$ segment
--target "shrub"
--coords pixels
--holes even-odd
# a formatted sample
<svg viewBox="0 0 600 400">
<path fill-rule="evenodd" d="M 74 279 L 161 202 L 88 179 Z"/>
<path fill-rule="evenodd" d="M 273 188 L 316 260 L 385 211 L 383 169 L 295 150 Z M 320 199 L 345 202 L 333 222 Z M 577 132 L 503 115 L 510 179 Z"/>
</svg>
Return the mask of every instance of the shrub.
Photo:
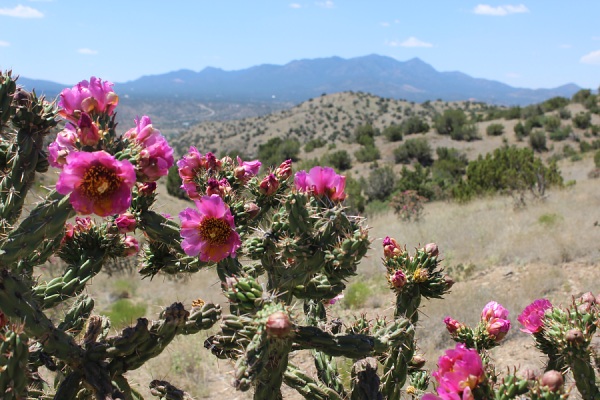
<svg viewBox="0 0 600 400">
<path fill-rule="evenodd" d="M 368 284 L 362 281 L 358 281 L 349 285 L 345 291 L 343 301 L 341 304 L 346 308 L 354 309 L 358 308 L 363 307 L 370 296 L 371 296 L 372 292 Z"/>
<path fill-rule="evenodd" d="M 361 125 L 356 128 L 354 134 L 355 141 L 360 144 L 364 146 L 374 146 L 374 137 L 376 134 L 376 132 L 372 125 L 369 124 L 365 125 Z"/>
<path fill-rule="evenodd" d="M 110 310 L 105 313 L 110 319 L 110 320 L 115 327 L 119 328 L 130 324 L 137 319 L 140 315 L 144 315 L 146 311 L 146 305 L 142 304 L 136 304 L 128 299 L 124 298 L 116 301 L 111 305 Z"/>
<path fill-rule="evenodd" d="M 486 132 L 488 136 L 499 136 L 503 134 L 504 132 L 504 125 L 503 125 L 499 123 L 492 123 L 494 124 L 490 124 L 486 129 Z"/>
<path fill-rule="evenodd" d="M 559 117 L 557 116 L 547 116 L 544 120 L 543 122 L 544 128 L 546 132 L 553 132 L 557 130 L 561 125 L 561 121 Z"/>
<path fill-rule="evenodd" d="M 175 165 L 169 169 L 167 177 L 166 185 L 167 193 L 172 196 L 182 199 L 189 200 L 189 198 L 185 190 L 181 188 L 182 182 L 181 178 L 178 172 L 178 167 Z"/>
<path fill-rule="evenodd" d="M 408 164 L 412 159 L 416 159 L 422 166 L 430 166 L 433 162 L 432 149 L 426 138 L 420 137 L 406 140 L 404 143 L 394 150 L 394 158 L 396 163 L 401 163 Z"/>
<path fill-rule="evenodd" d="M 594 161 L 596 168 L 600 168 L 600 150 L 599 150 L 595 153 L 594 157 Z"/>
<path fill-rule="evenodd" d="M 424 208 L 423 204 L 427 201 L 427 198 L 418 194 L 417 190 L 407 190 L 396 194 L 395 194 L 390 202 L 390 206 L 394 209 L 394 213 L 403 221 L 418 221 L 422 216 Z"/>
<path fill-rule="evenodd" d="M 431 170 L 420 165 L 421 164 L 416 164 L 414 170 L 403 167 L 400 174 L 400 178 L 396 184 L 395 190 L 401 192 L 409 190 L 414 190 L 420 195 L 428 199 L 440 198 L 440 193 L 431 177 Z"/>
<path fill-rule="evenodd" d="M 585 113 L 578 113 L 578 114 L 574 116 L 572 120 L 575 127 L 581 129 L 586 129 L 590 127 L 591 125 L 591 115 L 590 111 Z"/>
<path fill-rule="evenodd" d="M 515 135 L 518 141 L 522 141 L 524 137 L 528 136 L 529 132 L 528 132 L 523 124 L 519 121 L 514 127 L 514 129 Z"/>
<path fill-rule="evenodd" d="M 354 214 L 361 213 L 365 211 L 366 200 L 362 193 L 363 189 L 363 185 L 358 180 L 354 179 L 351 175 L 347 174 L 346 177 L 346 185 L 345 190 L 347 194 L 345 203 L 348 208 L 349 212 Z"/>
<path fill-rule="evenodd" d="M 453 140 L 464 141 L 472 141 L 481 139 L 478 133 L 477 128 L 474 124 L 465 124 L 451 132 L 450 136 Z"/>
<path fill-rule="evenodd" d="M 544 111 L 545 112 L 549 112 L 554 111 L 560 108 L 564 107 L 570 103 L 569 99 L 568 99 L 564 97 L 557 96 L 547 100 L 542 103 L 541 106 Z"/>
<path fill-rule="evenodd" d="M 529 138 L 529 143 L 533 150 L 538 152 L 547 151 L 546 142 L 546 135 L 543 131 L 539 130 L 537 130 L 530 133 Z"/>
<path fill-rule="evenodd" d="M 571 118 L 572 116 L 572 114 L 570 110 L 566 108 L 561 108 L 559 111 L 559 116 L 562 120 L 566 120 Z"/>
<path fill-rule="evenodd" d="M 402 131 L 404 135 L 408 135 L 422 133 L 426 133 L 430 128 L 429 124 L 422 118 L 418 116 L 410 116 L 407 120 L 403 121 L 401 125 Z"/>
<path fill-rule="evenodd" d="M 258 152 L 258 159 L 263 163 L 263 167 L 272 167 L 277 166 L 282 162 L 288 159 L 295 161 L 299 160 L 297 159 L 300 149 L 300 142 L 294 138 L 290 138 L 282 139 L 278 137 L 275 137 L 268 140 L 266 143 L 259 145 Z"/>
<path fill-rule="evenodd" d="M 403 138 L 402 127 L 399 125 L 395 125 L 395 124 L 387 127 L 383 130 L 383 134 L 386 139 L 391 142 L 401 141 Z"/>
<path fill-rule="evenodd" d="M 555 130 L 549 134 L 549 138 L 554 141 L 562 141 L 568 138 L 572 133 L 572 129 L 571 125 L 568 125 L 561 128 Z"/>
<path fill-rule="evenodd" d="M 369 200 L 380 200 L 382 201 L 387 199 L 393 191 L 396 180 L 396 175 L 390 166 L 377 168 L 371 171 L 366 181 L 364 189 L 366 195 L 368 196 Z"/>
<path fill-rule="evenodd" d="M 467 116 L 462 109 L 447 109 L 442 114 L 438 114 L 434 119 L 434 127 L 439 134 L 446 135 L 450 135 L 457 130 L 461 129 L 463 125 L 467 124 Z"/>
<path fill-rule="evenodd" d="M 355 158 L 360 162 L 369 162 L 374 161 L 380 159 L 380 153 L 377 147 L 372 145 L 370 146 L 364 146 L 362 147 L 354 153 Z"/>
<path fill-rule="evenodd" d="M 328 154 L 323 157 L 323 164 L 329 165 L 339 171 L 344 171 L 350 169 L 352 166 L 352 161 L 350 156 L 346 150 L 339 150 Z"/>
<path fill-rule="evenodd" d="M 316 148 L 320 148 L 326 145 L 327 143 L 326 139 L 320 138 L 316 138 L 310 140 L 306 142 L 304 148 L 305 152 L 310 152 Z"/>
</svg>

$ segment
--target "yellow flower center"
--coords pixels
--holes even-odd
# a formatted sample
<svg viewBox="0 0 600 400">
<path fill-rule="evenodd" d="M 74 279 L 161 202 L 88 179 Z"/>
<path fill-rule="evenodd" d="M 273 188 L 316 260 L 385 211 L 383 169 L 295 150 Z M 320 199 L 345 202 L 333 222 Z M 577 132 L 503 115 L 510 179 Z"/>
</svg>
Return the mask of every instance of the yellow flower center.
<svg viewBox="0 0 600 400">
<path fill-rule="evenodd" d="M 225 220 L 213 217 L 206 217 L 201 221 L 199 228 L 199 233 L 203 240 L 207 241 L 212 245 L 221 245 L 225 244 L 228 240 L 230 236 L 231 232 L 231 228 Z"/>
<path fill-rule="evenodd" d="M 100 199 L 112 195 L 118 188 L 120 180 L 114 171 L 110 171 L 105 167 L 101 165 L 91 167 L 88 171 L 87 169 L 83 179 L 82 184 L 83 193 L 89 198 L 94 199 Z"/>
</svg>

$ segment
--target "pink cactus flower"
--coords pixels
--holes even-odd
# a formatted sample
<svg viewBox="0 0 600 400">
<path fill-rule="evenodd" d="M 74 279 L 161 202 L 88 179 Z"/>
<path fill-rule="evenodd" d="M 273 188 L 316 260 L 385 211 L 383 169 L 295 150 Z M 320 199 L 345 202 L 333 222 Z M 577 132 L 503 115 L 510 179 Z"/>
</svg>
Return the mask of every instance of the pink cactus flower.
<svg viewBox="0 0 600 400">
<path fill-rule="evenodd" d="M 295 183 L 296 189 L 306 192 L 310 192 L 314 195 L 320 197 L 324 196 L 333 201 L 342 201 L 346 198 L 345 187 L 345 176 L 338 175 L 332 168 L 318 166 L 313 168 L 307 173 L 303 170 L 296 173 L 295 178 Z"/>
<path fill-rule="evenodd" d="M 476 350 L 467 348 L 464 344 L 458 343 L 454 349 L 449 349 L 438 359 L 438 370 L 431 374 L 437 380 L 438 384 L 437 392 L 440 398 L 444 400 L 461 400 L 473 399 L 472 389 L 484 380 L 484 371 L 482 361 Z M 434 399 L 438 397 L 433 395 L 429 395 L 428 399 Z"/>
<path fill-rule="evenodd" d="M 181 159 L 177 162 L 178 170 L 180 176 L 184 184 L 188 182 L 192 182 L 196 175 L 199 170 L 204 167 L 206 161 L 205 158 L 195 147 L 191 146 L 187 154 Z"/>
<path fill-rule="evenodd" d="M 339 301 L 344 298 L 344 294 L 342 292 L 331 299 L 328 300 L 327 299 L 326 304 L 330 305 L 334 305 L 335 304 Z"/>
<path fill-rule="evenodd" d="M 463 324 L 456 320 L 448 316 L 444 318 L 443 322 L 445 323 L 446 327 L 446 328 L 451 335 L 455 334 L 458 331 L 464 328 L 464 324 Z"/>
<path fill-rule="evenodd" d="M 63 130 L 58 133 L 55 141 L 50 144 L 48 148 L 48 160 L 51 166 L 57 168 L 62 168 L 66 163 L 66 158 L 69 153 L 76 150 L 77 134 L 76 127 L 68 122 Z"/>
<path fill-rule="evenodd" d="M 103 113 L 112 115 L 118 103 L 118 97 L 112 88 L 114 84 L 95 77 L 91 77 L 90 81 L 85 80 L 80 82 L 71 89 L 64 89 L 60 94 L 58 105 L 60 107 L 59 114 L 63 117 L 76 123 L 79 119 L 81 112 L 92 113 Z"/>
<path fill-rule="evenodd" d="M 391 258 L 399 255 L 403 253 L 402 249 L 395 239 L 388 236 L 386 236 L 383 241 L 384 255 L 385 258 Z"/>
<path fill-rule="evenodd" d="M 56 186 L 58 192 L 65 195 L 70 193 L 70 201 L 74 209 L 80 214 L 95 214 L 103 217 L 124 212 L 129 208 L 131 201 L 131 190 L 135 182 L 135 172 L 130 162 L 126 160 L 119 161 L 105 151 L 95 152 L 71 152 L 66 159 L 66 164 L 63 168 Z"/>
<path fill-rule="evenodd" d="M 139 251 L 139 244 L 135 237 L 131 236 L 126 236 L 124 240 L 125 249 L 123 255 L 126 257 L 132 256 L 138 253 Z"/>
<path fill-rule="evenodd" d="M 242 161 L 238 155 L 237 159 L 238 167 L 235 168 L 234 173 L 235 177 L 241 181 L 245 182 L 257 175 L 262 164 L 259 160 L 247 161 Z"/>
<path fill-rule="evenodd" d="M 521 331 L 532 334 L 542 331 L 543 327 L 543 321 L 545 314 L 545 312 L 553 307 L 549 300 L 545 299 L 537 299 L 525 308 L 521 314 L 516 318 L 524 327 Z"/>
<path fill-rule="evenodd" d="M 88 217 L 80 218 L 82 217 L 75 217 L 75 222 L 74 224 L 67 222 L 65 225 L 65 235 L 62 240 L 61 243 L 71 240 L 76 234 L 89 230 L 93 225 L 94 227 L 94 222 Z"/>
<path fill-rule="evenodd" d="M 276 193 L 280 185 L 280 183 L 278 179 L 275 175 L 271 173 L 263 178 L 259 186 L 259 192 L 267 196 L 270 196 Z"/>
<path fill-rule="evenodd" d="M 142 183 L 138 183 L 137 188 L 138 186 L 138 193 L 143 196 L 148 196 L 152 195 L 155 191 L 157 186 L 156 182 L 144 182 Z"/>
<path fill-rule="evenodd" d="M 242 245 L 239 235 L 235 230 L 234 220 L 229 208 L 218 195 L 204 196 L 195 202 L 198 210 L 187 208 L 178 215 L 181 221 L 181 236 L 183 240 L 181 244 L 185 254 L 192 256 L 199 256 L 201 261 L 212 261 L 217 262 L 229 256 L 236 257 L 236 250 Z"/>
<path fill-rule="evenodd" d="M 137 163 L 138 177 L 141 181 L 156 181 L 161 177 L 167 175 L 169 169 L 174 163 L 173 150 L 168 144 L 166 140 L 159 130 L 153 128 L 150 118 L 146 115 L 141 118 L 135 120 L 136 126 L 125 133 L 124 137 L 130 140 L 142 148 L 139 152 Z"/>
<path fill-rule="evenodd" d="M 499 341 L 504 338 L 510 329 L 511 323 L 508 317 L 509 311 L 495 301 L 491 301 L 482 309 L 481 319 L 488 333 L 495 341 Z"/>
<path fill-rule="evenodd" d="M 225 178 L 218 180 L 214 178 L 209 178 L 207 182 L 206 193 L 207 197 L 215 194 L 223 198 L 226 195 L 230 193 L 232 189 L 229 181 Z"/>
<path fill-rule="evenodd" d="M 89 115 L 88 113 L 82 112 L 77 124 L 77 135 L 81 144 L 85 146 L 96 146 L 100 140 L 101 136 L 98 128 Z"/>
<path fill-rule="evenodd" d="M 127 212 L 120 215 L 115 219 L 115 223 L 120 233 L 128 233 L 134 231 L 136 227 L 136 220 L 133 214 Z"/>
</svg>

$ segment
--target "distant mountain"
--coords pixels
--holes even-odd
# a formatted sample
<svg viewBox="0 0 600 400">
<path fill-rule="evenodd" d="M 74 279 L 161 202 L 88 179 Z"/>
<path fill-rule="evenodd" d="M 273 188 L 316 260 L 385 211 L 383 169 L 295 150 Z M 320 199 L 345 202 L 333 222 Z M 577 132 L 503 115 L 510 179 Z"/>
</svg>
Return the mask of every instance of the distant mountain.
<svg viewBox="0 0 600 400">
<path fill-rule="evenodd" d="M 420 102 L 439 99 L 446 101 L 473 100 L 492 104 L 525 105 L 540 102 L 555 96 L 570 97 L 581 88 L 572 83 L 551 89 L 534 89 L 517 88 L 495 81 L 471 77 L 461 72 L 439 72 L 430 65 L 417 58 L 402 62 L 386 56 L 369 55 L 350 59 L 337 57 L 297 60 L 282 66 L 266 64 L 235 71 L 226 71 L 216 68 L 208 67 L 199 72 L 180 70 L 159 75 L 145 76 L 133 81 L 115 84 L 115 90 L 121 95 L 144 98 L 153 97 L 182 97 L 205 101 L 270 101 L 298 103 L 325 93 L 329 94 L 347 91 L 360 91 L 383 97 Z"/>
</svg>

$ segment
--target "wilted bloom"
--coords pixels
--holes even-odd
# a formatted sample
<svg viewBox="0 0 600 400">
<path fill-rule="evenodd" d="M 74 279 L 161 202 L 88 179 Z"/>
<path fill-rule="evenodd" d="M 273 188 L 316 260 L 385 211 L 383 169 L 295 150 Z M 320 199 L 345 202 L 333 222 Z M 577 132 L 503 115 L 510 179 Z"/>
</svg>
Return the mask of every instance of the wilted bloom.
<svg viewBox="0 0 600 400">
<path fill-rule="evenodd" d="M 134 255 L 138 253 L 139 251 L 139 245 L 137 240 L 132 236 L 126 236 L 124 240 L 125 249 L 123 255 L 126 257 Z"/>
<path fill-rule="evenodd" d="M 89 115 L 83 111 L 77 124 L 77 136 L 81 144 L 85 146 L 96 146 L 100 140 L 101 137 L 98 128 Z"/>
<path fill-rule="evenodd" d="M 76 211 L 83 214 L 95 214 L 102 217 L 123 212 L 129 208 L 131 201 L 131 190 L 136 181 L 135 172 L 130 162 L 126 160 L 119 161 L 105 151 L 95 152 L 73 152 L 68 155 L 56 186 L 57 192 L 65 195 L 70 193 L 70 202 Z"/>
<path fill-rule="evenodd" d="M 174 164 L 173 150 L 168 144 L 166 140 L 159 130 L 153 128 L 150 118 L 146 115 L 141 118 L 135 120 L 136 126 L 125 133 L 123 136 L 141 147 L 137 160 L 137 168 L 139 175 L 141 181 L 156 181 L 162 176 L 167 175 L 169 168 Z"/>
<path fill-rule="evenodd" d="M 313 168 L 307 173 L 303 170 L 296 173 L 295 178 L 295 183 L 296 189 L 306 192 L 310 192 L 316 196 L 324 196 L 333 201 L 342 201 L 346 198 L 345 187 L 345 176 L 338 175 L 332 168 L 318 166 Z"/>
<path fill-rule="evenodd" d="M 392 274 L 390 274 L 388 279 L 390 283 L 393 287 L 397 289 L 401 289 L 405 285 L 407 281 L 407 277 L 406 276 L 402 270 L 398 269 Z"/>
<path fill-rule="evenodd" d="M 111 116 L 118 103 L 118 97 L 112 88 L 114 84 L 95 77 L 91 77 L 90 82 L 86 80 L 80 82 L 71 89 L 64 89 L 60 94 L 58 105 L 60 107 L 59 114 L 65 118 L 69 119 L 74 122 L 78 122 L 81 112 L 92 113 L 105 113 Z"/>
<path fill-rule="evenodd" d="M 521 331 L 532 334 L 536 333 L 541 331 L 543 327 L 543 319 L 546 311 L 552 308 L 552 305 L 549 300 L 545 299 L 538 299 L 526 307 L 523 311 L 516 319 L 525 327 Z"/>
<path fill-rule="evenodd" d="M 290 177 L 292 173 L 292 161 L 293 160 L 289 159 L 280 164 L 280 166 L 276 168 L 275 173 L 276 176 L 281 179 L 284 180 Z"/>
<path fill-rule="evenodd" d="M 482 362 L 480 357 L 476 350 L 467 348 L 464 344 L 458 343 L 454 349 L 447 350 L 444 355 L 439 358 L 438 363 L 438 370 L 432 373 L 438 383 L 437 391 L 440 398 L 446 400 L 473 399 L 472 390 L 480 383 L 484 380 L 484 371 Z"/>
<path fill-rule="evenodd" d="M 402 249 L 395 239 L 388 236 L 386 236 L 383 241 L 384 254 L 385 258 L 390 258 L 396 256 L 397 256 L 403 253 Z"/>
<path fill-rule="evenodd" d="M 454 319 L 448 316 L 444 318 L 443 322 L 445 323 L 446 327 L 446 328 L 450 334 L 453 334 L 459 330 L 465 327 L 465 325 Z"/>
<path fill-rule="evenodd" d="M 239 166 L 234 169 L 234 174 L 236 178 L 244 182 L 245 182 L 258 174 L 258 172 L 262 164 L 259 160 L 247 161 L 242 161 L 238 155 L 237 160 Z"/>
<path fill-rule="evenodd" d="M 66 158 L 70 152 L 76 150 L 75 146 L 77 139 L 77 134 L 75 126 L 69 123 L 65 127 L 65 128 L 57 134 L 55 141 L 50 144 L 48 148 L 48 160 L 51 166 L 57 168 L 62 168 L 66 162 Z"/>
<path fill-rule="evenodd" d="M 206 190 L 206 195 L 209 196 L 215 194 L 221 197 L 223 197 L 232 191 L 231 187 L 227 179 L 225 178 L 218 180 L 214 178 L 209 178 L 206 185 L 207 185 Z"/>
<path fill-rule="evenodd" d="M 121 214 L 115 219 L 115 223 L 120 233 L 126 233 L 134 231 L 136 227 L 136 220 L 133 214 L 126 212 L 128 213 Z"/>
<path fill-rule="evenodd" d="M 180 159 L 177 163 L 178 169 L 179 174 L 184 184 L 187 182 L 192 182 L 195 177 L 197 172 L 205 165 L 205 158 L 195 147 L 191 146 L 187 154 Z"/>
<path fill-rule="evenodd" d="M 259 192 L 267 196 L 270 196 L 277 192 L 278 187 L 279 188 L 280 184 L 278 179 L 275 175 L 271 173 L 263 178 L 259 186 Z"/>
<path fill-rule="evenodd" d="M 239 234 L 235 230 L 234 220 L 229 208 L 218 195 L 204 196 L 195 202 L 198 210 L 187 208 L 178 215 L 181 220 L 181 237 L 184 239 L 181 244 L 185 254 L 192 256 L 199 256 L 201 261 L 213 261 L 217 262 L 229 256 L 236 257 L 236 251 L 241 245 Z"/>
</svg>

